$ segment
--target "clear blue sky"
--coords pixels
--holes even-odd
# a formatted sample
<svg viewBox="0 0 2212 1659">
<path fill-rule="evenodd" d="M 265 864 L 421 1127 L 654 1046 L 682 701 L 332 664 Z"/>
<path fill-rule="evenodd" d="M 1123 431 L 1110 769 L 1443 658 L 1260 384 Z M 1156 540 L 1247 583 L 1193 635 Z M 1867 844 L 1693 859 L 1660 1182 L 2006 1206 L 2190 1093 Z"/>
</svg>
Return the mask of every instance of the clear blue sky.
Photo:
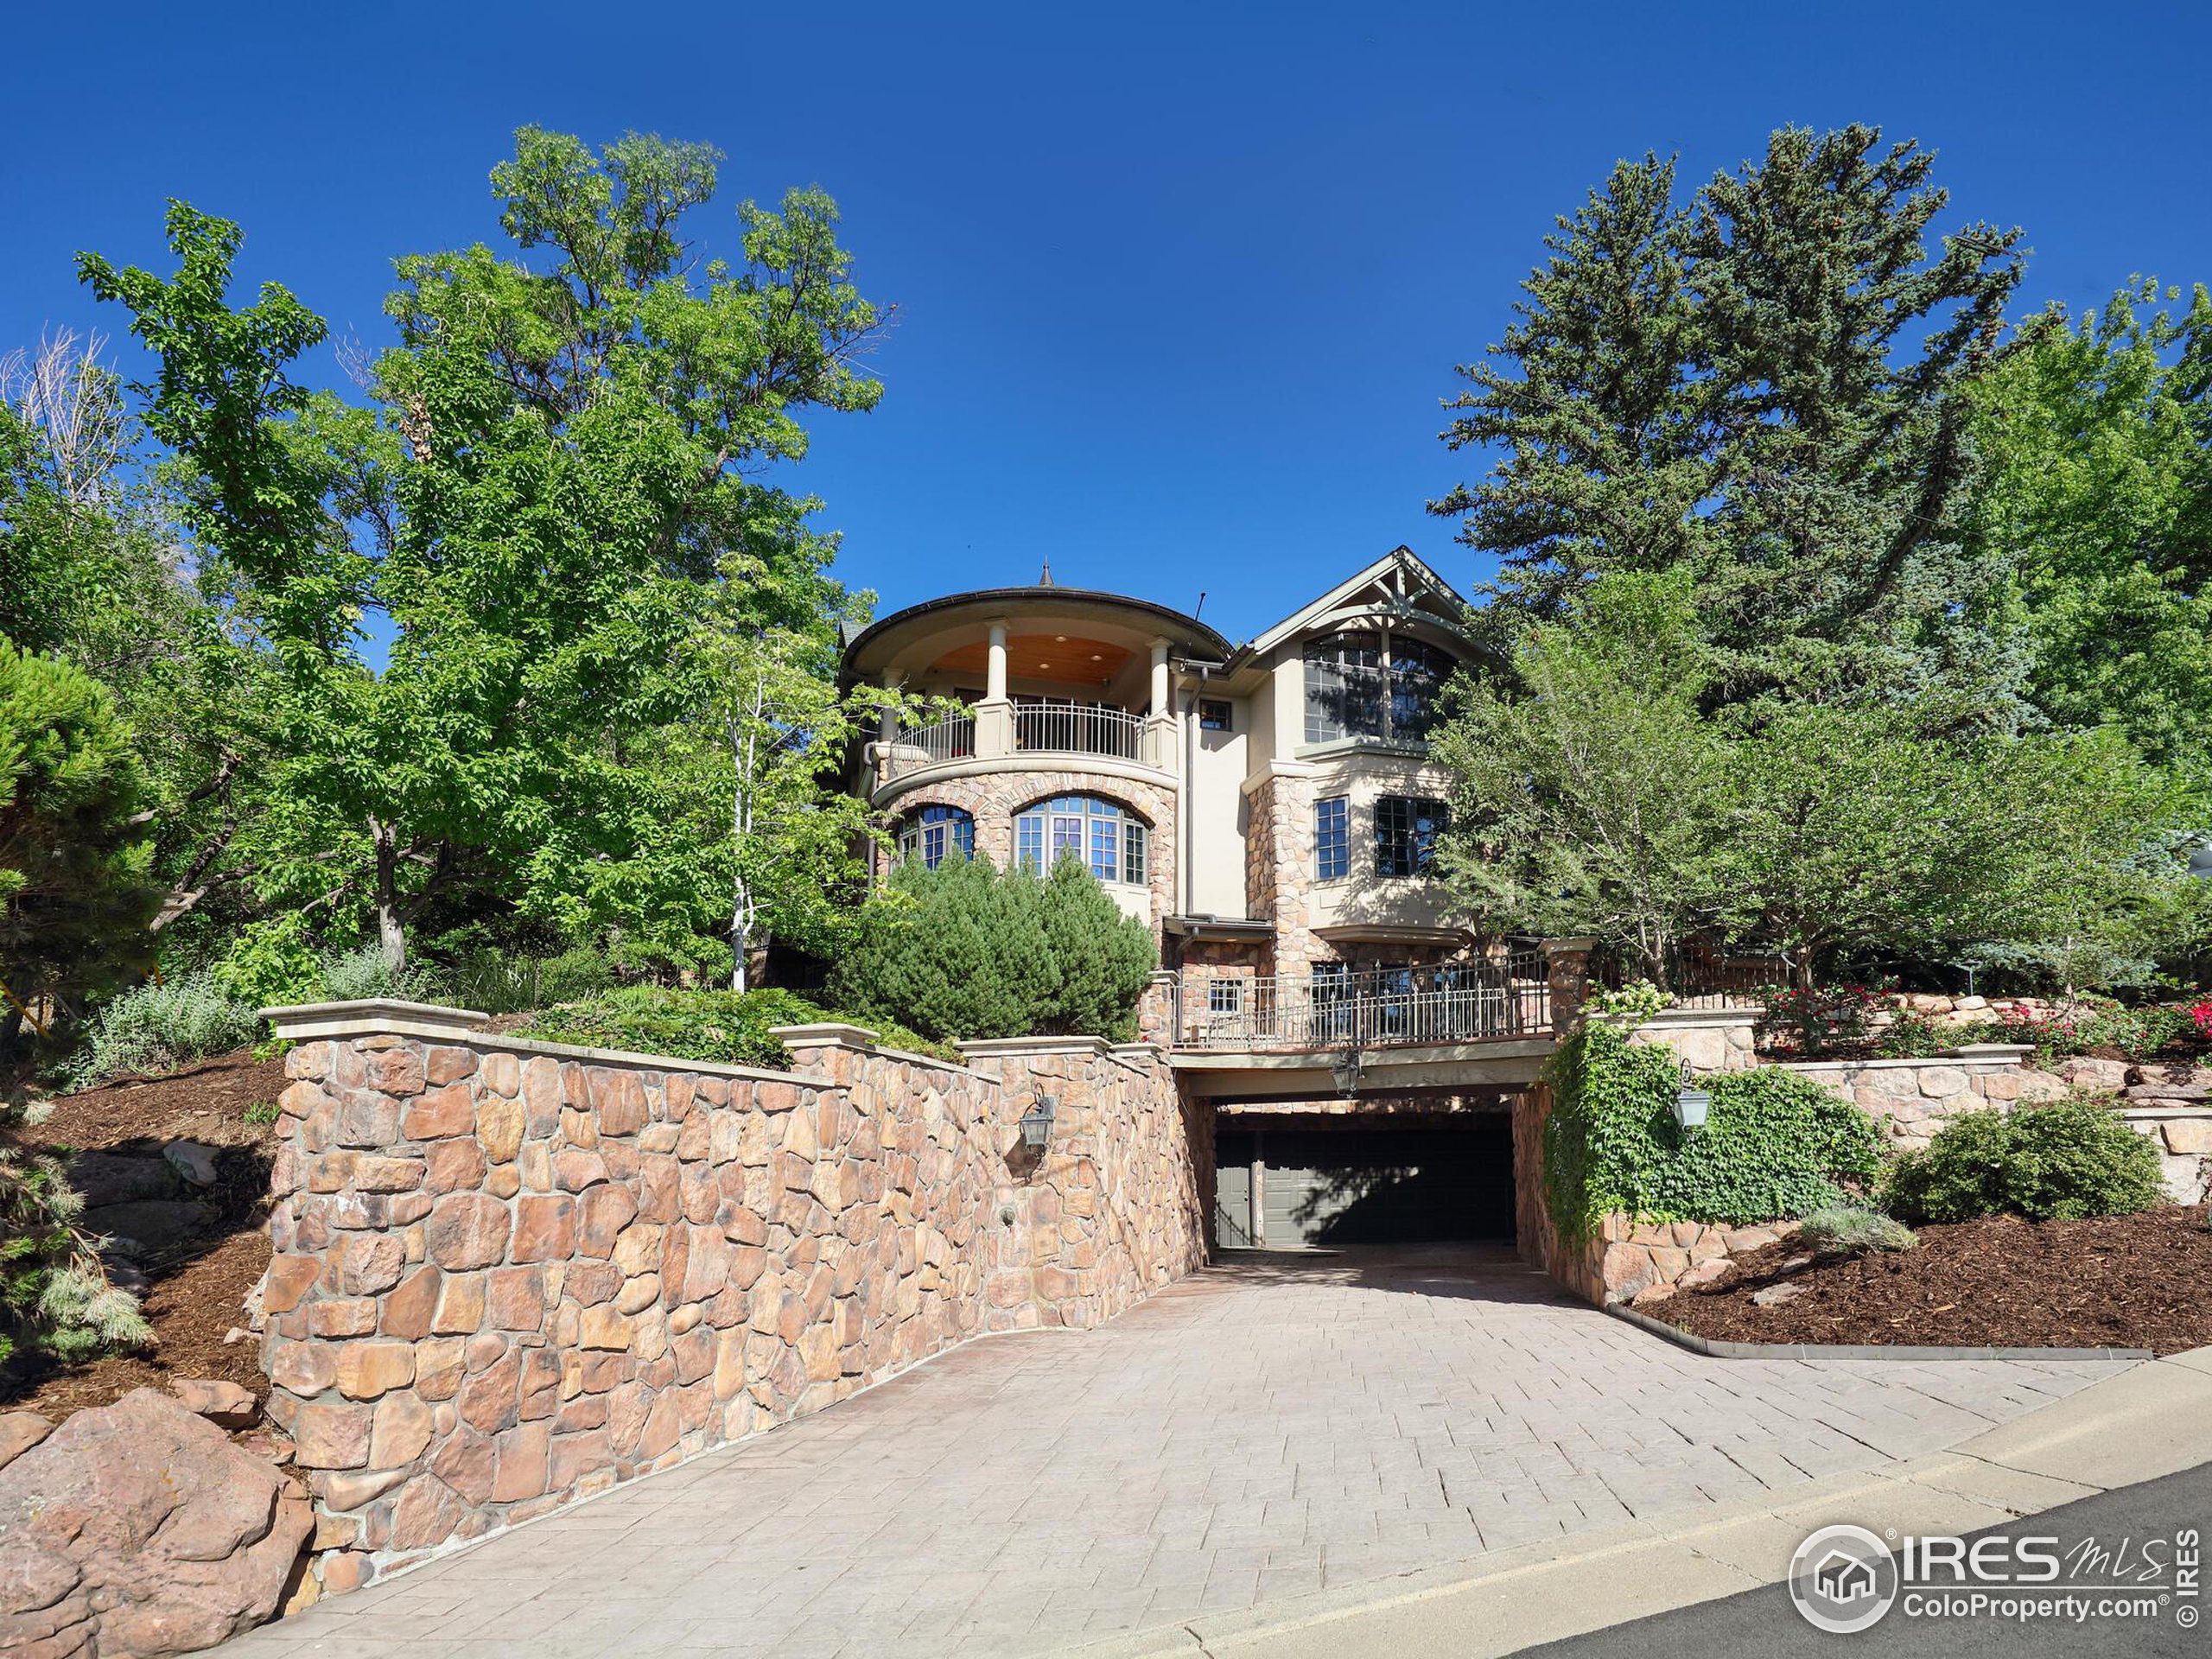
<svg viewBox="0 0 2212 1659">
<path fill-rule="evenodd" d="M 162 200 L 175 194 L 246 226 L 245 275 L 284 280 L 338 328 L 377 341 L 392 256 L 499 237 L 485 176 L 524 122 L 607 139 L 630 128 L 717 144 L 728 200 L 816 181 L 840 199 L 864 291 L 899 308 L 876 362 L 888 392 L 875 414 L 823 419 L 797 478 L 847 537 L 841 572 L 892 607 L 952 588 L 1033 581 L 1046 557 L 1059 582 L 1132 591 L 1189 608 L 1242 638 L 1400 541 L 1464 584 L 1485 574 L 1421 505 L 1477 464 L 1435 442 L 1452 369 L 1497 337 L 1543 232 L 1624 154 L 1678 149 L 1693 180 L 1756 153 L 1773 126 L 1868 121 L 1939 148 L 1954 217 L 2023 225 L 2034 250 L 2025 302 L 2094 305 L 2133 272 L 2212 280 L 2211 7 L 2202 4 L 1648 4 L 1005 7 L 493 5 L 28 6 L 8 27 L 10 145 L 0 171 L 0 350 L 55 325 L 123 329 L 73 283 L 73 250 L 156 262 Z"/>
</svg>

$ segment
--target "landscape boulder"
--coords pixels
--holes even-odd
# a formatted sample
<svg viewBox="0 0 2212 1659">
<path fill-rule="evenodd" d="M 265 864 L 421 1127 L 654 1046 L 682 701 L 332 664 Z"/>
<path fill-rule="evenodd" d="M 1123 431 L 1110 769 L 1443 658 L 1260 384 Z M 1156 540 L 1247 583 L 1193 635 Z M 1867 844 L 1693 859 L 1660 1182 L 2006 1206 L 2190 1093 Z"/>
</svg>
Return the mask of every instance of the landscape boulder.
<svg viewBox="0 0 2212 1659">
<path fill-rule="evenodd" d="M 272 1467 L 234 1446 L 221 1431 L 161 1392 L 140 1388 L 110 1406 L 80 1411 L 0 1469 L 0 1653 L 25 1659 L 65 1659 L 79 1655 L 149 1659 L 208 1648 L 264 1621 L 276 1610 L 314 1522 L 308 1497 Z"/>
<path fill-rule="evenodd" d="M 214 1185 L 219 1179 L 218 1154 L 216 1148 L 189 1140 L 178 1140 L 163 1146 L 162 1158 L 191 1186 L 205 1188 Z"/>
<path fill-rule="evenodd" d="M 226 1429 L 240 1429 L 252 1426 L 260 1414 L 260 1402 L 252 1392 L 238 1383 L 224 1379 L 181 1378 L 171 1381 L 171 1391 L 186 1408 Z"/>
</svg>

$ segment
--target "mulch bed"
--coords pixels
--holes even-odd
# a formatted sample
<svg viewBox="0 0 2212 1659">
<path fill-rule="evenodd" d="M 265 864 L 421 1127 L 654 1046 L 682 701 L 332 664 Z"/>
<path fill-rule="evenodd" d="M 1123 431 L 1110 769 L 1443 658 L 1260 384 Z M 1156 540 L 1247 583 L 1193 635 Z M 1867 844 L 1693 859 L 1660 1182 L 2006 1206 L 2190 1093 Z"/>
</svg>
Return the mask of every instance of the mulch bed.
<svg viewBox="0 0 2212 1659">
<path fill-rule="evenodd" d="M 1714 1284 L 1649 1303 L 1642 1312 L 1707 1338 L 1753 1343 L 2111 1348 L 2145 1348 L 2164 1355 L 2212 1344 L 2212 1240 L 2205 1208 L 2169 1206 L 2128 1217 L 2034 1223 L 2013 1216 L 1921 1228 L 1918 1244 L 1909 1250 L 1825 1260 L 1788 1272 L 1783 1264 L 1807 1253 L 1789 1239 L 1738 1259 L 1730 1273 Z M 1752 1293 L 1786 1281 L 1804 1293 L 1778 1306 L 1756 1306 Z"/>
<path fill-rule="evenodd" d="M 257 1061 L 243 1050 L 162 1077 L 127 1079 L 54 1100 L 52 1115 L 31 1129 L 29 1137 L 53 1148 L 156 1154 L 168 1140 L 188 1139 L 218 1148 L 219 1182 L 205 1195 L 218 1211 L 218 1224 L 166 1255 L 143 1264 L 151 1282 L 142 1303 L 156 1338 L 150 1349 L 66 1368 L 34 1359 L 0 1373 L 0 1409 L 32 1409 L 57 1421 L 78 1410 L 110 1403 L 138 1386 L 164 1388 L 173 1377 L 229 1379 L 265 1395 L 257 1336 L 226 1344 L 224 1337 L 246 1324 L 244 1299 L 260 1278 L 271 1253 L 265 1229 L 273 1127 L 245 1122 L 247 1109 L 273 1103 L 286 1084 L 282 1059 Z"/>
</svg>

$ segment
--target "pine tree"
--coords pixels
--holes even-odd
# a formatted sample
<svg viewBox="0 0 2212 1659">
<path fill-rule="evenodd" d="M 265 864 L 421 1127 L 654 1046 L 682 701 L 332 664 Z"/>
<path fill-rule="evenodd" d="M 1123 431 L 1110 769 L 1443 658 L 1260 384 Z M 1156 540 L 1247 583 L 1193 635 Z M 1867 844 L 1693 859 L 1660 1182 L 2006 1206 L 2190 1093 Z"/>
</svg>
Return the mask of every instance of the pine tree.
<svg viewBox="0 0 2212 1659">
<path fill-rule="evenodd" d="M 1781 686 L 1828 693 L 1868 687 L 1902 696 L 1941 690 L 1982 712 L 2010 708 L 2018 664 L 1962 618 L 2000 575 L 1966 548 L 1961 521 L 1975 469 L 1967 391 L 1993 356 L 2004 305 L 2018 281 L 2018 232 L 1967 226 L 1930 256 L 1926 238 L 1948 195 L 1930 181 L 1933 156 L 1909 141 L 1883 148 L 1878 130 L 1855 125 L 1833 133 L 1776 132 L 1762 162 L 1714 178 L 1683 208 L 1675 206 L 1672 162 L 1625 162 L 1547 243 L 1552 256 L 1523 285 L 1529 296 L 1490 365 L 1467 365 L 1446 445 L 1493 444 L 1502 451 L 1487 478 L 1432 503 L 1432 512 L 1462 518 L 1461 541 L 1501 556 L 1491 627 L 1505 633 L 1527 616 L 1552 617 L 1590 577 L 1608 570 L 1688 569 L 1694 576 L 1722 701 Z"/>
</svg>

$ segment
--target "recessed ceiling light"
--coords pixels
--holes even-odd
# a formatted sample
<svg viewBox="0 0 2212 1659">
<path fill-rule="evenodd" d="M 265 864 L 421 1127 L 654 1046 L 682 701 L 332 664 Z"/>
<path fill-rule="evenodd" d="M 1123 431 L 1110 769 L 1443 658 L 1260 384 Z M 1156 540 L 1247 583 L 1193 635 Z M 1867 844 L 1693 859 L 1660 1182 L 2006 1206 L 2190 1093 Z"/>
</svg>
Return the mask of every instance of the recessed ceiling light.
<svg viewBox="0 0 2212 1659">
<path fill-rule="evenodd" d="M 1054 638 L 1056 643 L 1065 643 L 1067 637 L 1064 635 L 1056 635 Z"/>
<path fill-rule="evenodd" d="M 1097 653 L 1093 653 L 1090 659 L 1094 662 L 1100 662 L 1103 660 L 1103 654 Z"/>
<path fill-rule="evenodd" d="M 1039 661 L 1039 667 L 1041 669 L 1048 669 L 1050 665 L 1047 662 Z"/>
</svg>

